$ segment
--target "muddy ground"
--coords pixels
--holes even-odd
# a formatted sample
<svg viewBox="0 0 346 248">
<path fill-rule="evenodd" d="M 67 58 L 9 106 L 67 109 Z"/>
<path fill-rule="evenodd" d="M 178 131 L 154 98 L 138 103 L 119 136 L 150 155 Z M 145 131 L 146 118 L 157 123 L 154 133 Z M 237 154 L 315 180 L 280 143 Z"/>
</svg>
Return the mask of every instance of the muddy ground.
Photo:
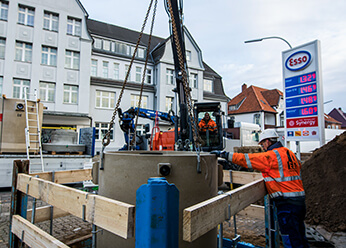
<svg viewBox="0 0 346 248">
<path fill-rule="evenodd" d="M 307 213 L 306 222 L 315 225 L 321 225 L 331 232 L 346 232 L 346 198 L 345 194 L 346 190 L 346 131 L 322 147 L 314 151 L 311 157 L 303 164 L 302 175 L 303 182 L 306 194 Z"/>
</svg>

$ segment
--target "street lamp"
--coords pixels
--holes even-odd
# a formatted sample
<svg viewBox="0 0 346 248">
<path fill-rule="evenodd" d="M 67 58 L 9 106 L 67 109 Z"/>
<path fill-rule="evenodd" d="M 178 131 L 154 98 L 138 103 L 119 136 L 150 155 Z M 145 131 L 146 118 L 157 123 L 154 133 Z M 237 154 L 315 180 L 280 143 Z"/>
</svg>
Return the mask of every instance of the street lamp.
<svg viewBox="0 0 346 248">
<path fill-rule="evenodd" d="M 265 37 L 257 39 L 249 40 L 243 42 L 246 43 L 259 42 L 266 39 L 279 39 L 285 42 L 290 48 L 291 50 L 292 48 L 292 47 L 288 41 L 280 37 L 276 36 L 273 36 L 269 37 Z"/>
<path fill-rule="evenodd" d="M 265 37 L 257 39 L 255 39 L 244 41 L 244 43 L 262 42 L 260 41 L 267 39 L 279 39 L 285 42 L 290 48 L 291 50 L 292 48 L 292 47 L 288 41 L 281 37 L 275 36 L 271 36 L 269 37 Z M 300 145 L 299 141 L 296 141 L 298 159 L 300 159 Z"/>
</svg>

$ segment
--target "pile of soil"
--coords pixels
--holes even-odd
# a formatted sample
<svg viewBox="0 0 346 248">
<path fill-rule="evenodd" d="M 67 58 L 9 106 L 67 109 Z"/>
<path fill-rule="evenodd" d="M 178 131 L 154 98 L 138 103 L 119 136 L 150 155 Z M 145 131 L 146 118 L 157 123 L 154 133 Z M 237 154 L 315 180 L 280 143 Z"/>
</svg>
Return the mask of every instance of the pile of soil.
<svg viewBox="0 0 346 248">
<path fill-rule="evenodd" d="M 306 196 L 307 213 L 306 222 L 315 225 L 323 225 L 328 231 L 335 232 L 339 231 L 346 232 L 346 198 L 345 194 L 346 190 L 346 131 L 322 147 L 314 151 L 311 157 L 302 165 L 302 178 L 305 190 Z"/>
</svg>

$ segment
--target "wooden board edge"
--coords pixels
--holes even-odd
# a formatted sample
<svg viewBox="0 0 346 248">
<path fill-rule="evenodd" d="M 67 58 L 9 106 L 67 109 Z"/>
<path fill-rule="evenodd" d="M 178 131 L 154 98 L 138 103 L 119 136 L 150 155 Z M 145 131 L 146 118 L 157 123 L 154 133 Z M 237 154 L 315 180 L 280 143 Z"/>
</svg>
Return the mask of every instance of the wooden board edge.
<svg viewBox="0 0 346 248">
<path fill-rule="evenodd" d="M 12 218 L 12 227 L 11 231 L 19 238 L 22 239 L 23 237 L 23 242 L 26 244 L 31 247 L 47 247 L 68 248 L 68 246 L 63 243 L 39 228 L 22 217 L 18 215 L 14 215 Z"/>
</svg>

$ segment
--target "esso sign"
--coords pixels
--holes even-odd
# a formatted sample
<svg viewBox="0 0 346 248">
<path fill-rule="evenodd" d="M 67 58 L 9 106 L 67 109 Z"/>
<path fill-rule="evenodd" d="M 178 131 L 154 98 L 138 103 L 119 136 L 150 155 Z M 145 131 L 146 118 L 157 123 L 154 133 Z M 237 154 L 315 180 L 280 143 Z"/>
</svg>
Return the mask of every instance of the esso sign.
<svg viewBox="0 0 346 248">
<path fill-rule="evenodd" d="M 299 51 L 290 55 L 287 59 L 285 63 L 285 67 L 289 70 L 294 71 L 298 71 L 303 69 L 307 67 L 311 62 L 312 57 L 310 53 L 306 51 Z"/>
</svg>

